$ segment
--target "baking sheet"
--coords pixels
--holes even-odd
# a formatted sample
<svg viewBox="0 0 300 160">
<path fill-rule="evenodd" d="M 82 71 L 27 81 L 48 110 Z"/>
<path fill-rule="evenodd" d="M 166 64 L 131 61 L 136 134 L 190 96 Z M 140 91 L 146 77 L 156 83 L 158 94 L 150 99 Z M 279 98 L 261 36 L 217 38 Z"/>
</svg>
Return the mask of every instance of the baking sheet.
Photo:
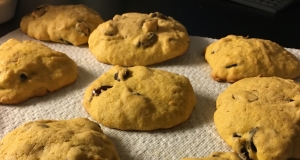
<svg viewBox="0 0 300 160">
<path fill-rule="evenodd" d="M 187 52 L 181 56 L 159 64 L 149 66 L 147 67 L 160 69 L 180 74 L 189 78 L 192 85 L 197 96 L 197 103 L 190 117 L 185 123 L 170 129 L 143 132 L 139 131 L 122 131 L 105 127 L 101 125 L 103 131 L 114 143 L 121 159 L 122 160 L 178 160 L 184 157 L 201 157 L 206 156 L 215 151 L 232 151 L 219 136 L 213 122 L 213 114 L 215 110 L 215 101 L 219 93 L 225 90 L 229 83 L 220 83 L 211 79 L 210 74 L 211 70 L 204 58 L 202 54 L 203 49 L 209 44 L 216 40 L 204 37 L 190 36 L 191 40 L 190 46 Z M 46 95 L 46 96 L 32 98 L 17 105 L 0 105 L 0 139 L 7 133 L 23 123 L 34 120 L 47 119 L 63 120 L 78 117 L 85 117 L 91 119 L 84 109 L 82 103 L 84 94 L 86 87 L 103 73 L 107 71 L 111 66 L 98 62 L 89 51 L 87 45 L 79 46 L 80 47 L 55 43 L 38 41 L 55 50 L 65 53 L 77 63 L 79 71 L 79 75 L 76 82 L 57 91 Z M 0 44 L 6 41 L 10 38 L 16 38 L 20 40 L 35 40 L 20 32 L 22 30 L 18 29 L 0 38 Z M 286 48 L 289 51 L 294 54 L 300 59 L 300 50 L 296 49 Z"/>
</svg>

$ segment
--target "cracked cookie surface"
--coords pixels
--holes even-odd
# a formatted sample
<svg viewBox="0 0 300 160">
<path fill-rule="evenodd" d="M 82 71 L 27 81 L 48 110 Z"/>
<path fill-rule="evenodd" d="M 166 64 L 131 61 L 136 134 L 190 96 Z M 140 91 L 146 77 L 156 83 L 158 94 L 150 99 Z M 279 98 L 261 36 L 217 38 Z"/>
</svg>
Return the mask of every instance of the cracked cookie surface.
<svg viewBox="0 0 300 160">
<path fill-rule="evenodd" d="M 242 160 L 236 153 L 232 152 L 215 152 L 211 153 L 208 157 L 198 158 L 184 158 L 180 160 Z"/>
<path fill-rule="evenodd" d="M 103 22 L 103 20 L 99 14 L 95 11 L 83 5 L 65 5 L 55 6 L 48 4 L 37 7 L 37 9 L 26 15 L 21 19 L 20 25 L 20 29 L 29 36 L 39 40 L 56 42 L 60 43 L 69 44 L 77 46 L 79 45 L 86 44 L 90 35 L 92 31 L 96 29 L 99 24 Z"/>
<path fill-rule="evenodd" d="M 217 99 L 216 104 L 217 109 L 214 114 L 214 120 L 217 130 L 220 135 L 233 150 L 243 156 L 248 160 L 277 160 L 300 159 L 300 90 L 300 85 L 292 80 L 289 80 L 277 77 L 253 77 L 251 78 L 246 78 L 236 82 L 228 87 L 225 91 L 220 94 Z"/>
<path fill-rule="evenodd" d="M 13 38 L 5 42 L 0 47 L 0 52 L 1 56 L 0 63 L 0 103 L 5 104 L 16 104 L 24 101 L 32 97 L 45 95 L 49 92 L 53 92 L 74 82 L 77 78 L 78 71 L 77 70 L 77 66 L 75 62 L 65 54 L 60 52 L 55 51 L 40 43 L 28 40 L 23 42 Z"/>
<path fill-rule="evenodd" d="M 4 136 L 0 141 L 0 155 L 1 159 L 36 160 L 36 159 L 47 160 L 94 160 L 118 160 L 120 159 L 113 143 L 103 132 L 98 124 L 87 119 L 83 118 L 75 118 L 67 120 L 40 120 L 24 123 Z"/>
<path fill-rule="evenodd" d="M 192 87 L 188 78 L 177 74 L 156 69 L 152 69 L 142 66 L 138 66 L 126 68 L 118 66 L 114 66 L 89 85 L 85 93 L 83 102 L 86 110 L 91 116 L 95 120 L 104 125 L 111 128 L 116 128 L 122 130 L 151 130 L 163 128 L 169 128 L 182 123 L 188 119 L 196 103 L 196 97 Z"/>
<path fill-rule="evenodd" d="M 190 39 L 185 27 L 177 21 L 172 18 L 157 12 L 148 14 L 138 13 L 127 13 L 120 15 L 116 15 L 112 19 L 101 24 L 98 27 L 91 35 L 88 42 L 90 51 L 91 51 L 98 61 L 108 64 L 124 66 L 149 65 L 162 62 L 184 54 L 188 48 Z"/>
<path fill-rule="evenodd" d="M 221 81 L 234 82 L 244 78 L 260 76 L 265 77 L 270 77 L 275 76 L 290 79 L 294 79 L 300 76 L 300 63 L 298 59 L 291 53 L 279 45 L 272 41 L 254 38 L 250 38 L 239 36 L 231 35 L 227 35 L 229 36 L 220 39 L 208 45 L 204 51 L 205 57 L 206 60 L 212 69 L 211 75 L 213 79 L 217 81 Z"/>
</svg>

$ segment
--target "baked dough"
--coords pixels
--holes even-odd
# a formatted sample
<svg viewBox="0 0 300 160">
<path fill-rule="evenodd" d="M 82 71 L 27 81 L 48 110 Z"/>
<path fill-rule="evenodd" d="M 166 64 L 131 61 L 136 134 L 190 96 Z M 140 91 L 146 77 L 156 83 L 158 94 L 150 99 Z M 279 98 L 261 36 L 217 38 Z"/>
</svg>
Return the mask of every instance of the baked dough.
<svg viewBox="0 0 300 160">
<path fill-rule="evenodd" d="M 123 130 L 150 130 L 173 127 L 182 123 L 188 119 L 196 103 L 196 96 L 190 83 L 189 79 L 183 76 L 173 73 L 156 69 L 152 69 L 142 66 L 138 66 L 126 68 L 118 66 L 114 66 L 89 85 L 84 96 L 84 106 L 87 112 L 98 122 L 108 127 Z"/>
<path fill-rule="evenodd" d="M 115 65 L 126 66 L 149 65 L 162 62 L 184 54 L 188 48 L 190 40 L 186 29 L 182 24 L 170 17 L 164 15 L 158 12 L 148 14 L 138 13 L 127 13 L 120 15 L 116 15 L 113 19 L 99 25 L 97 29 L 93 31 L 88 42 L 91 53 L 95 56 L 97 60 L 103 63 Z"/>
<path fill-rule="evenodd" d="M 63 5 L 55 6 L 48 4 L 37 7 L 37 9 L 26 15 L 21 19 L 20 25 L 20 29 L 26 34 L 31 37 L 39 40 L 56 42 L 60 43 L 69 44 L 77 46 L 87 43 L 91 32 L 96 29 L 99 24 L 104 22 L 99 14 L 95 11 L 81 4 L 79 5 Z"/>
<path fill-rule="evenodd" d="M 32 97 L 45 95 L 49 92 L 53 92 L 74 82 L 77 78 L 78 72 L 76 63 L 70 58 L 66 54 L 52 50 L 52 49 L 38 42 L 27 40 L 23 42 L 13 38 L 5 42 L 0 47 L 0 53 L 1 57 L 0 62 L 0 103 L 5 104 L 16 104 L 24 101 Z"/>
<path fill-rule="evenodd" d="M 259 160 L 277 160 L 300 159 L 300 85 L 291 80 L 284 79 L 277 77 L 253 77 L 240 80 L 231 85 L 223 92 L 218 97 L 216 103 L 217 109 L 214 114 L 214 120 L 218 133 L 233 150 L 241 155 L 246 159 Z"/>
<path fill-rule="evenodd" d="M 87 119 L 83 118 L 74 118 L 69 120 L 39 120 L 25 123 L 10 132 L 0 140 L 0 157 L 4 160 L 78 160 L 118 160 L 120 159 L 113 143 L 103 132 L 98 124 Z"/>
<path fill-rule="evenodd" d="M 272 41 L 255 38 L 251 38 L 233 35 L 227 35 L 229 36 L 220 39 L 214 42 L 207 46 L 204 52 L 205 54 L 205 58 L 211 67 L 212 71 L 211 75 L 213 79 L 217 81 L 221 81 L 234 82 L 244 78 L 260 76 L 265 77 L 270 77 L 275 76 L 288 79 L 294 79 L 300 76 L 300 63 L 296 56 L 289 52 L 279 45 Z"/>
</svg>

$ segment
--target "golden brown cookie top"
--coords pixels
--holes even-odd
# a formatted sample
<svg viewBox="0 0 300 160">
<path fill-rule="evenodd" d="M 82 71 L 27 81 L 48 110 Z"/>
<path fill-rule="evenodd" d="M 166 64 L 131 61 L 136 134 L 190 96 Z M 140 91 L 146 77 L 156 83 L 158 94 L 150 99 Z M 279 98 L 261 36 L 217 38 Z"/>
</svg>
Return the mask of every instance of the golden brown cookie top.
<svg viewBox="0 0 300 160">
<path fill-rule="evenodd" d="M 119 160 L 118 154 L 111 140 L 104 134 L 99 125 L 85 118 L 76 118 L 68 120 L 39 120 L 25 123 L 10 132 L 0 140 L 0 157 L 4 159 L 16 159 L 20 160 L 35 159 L 41 159 L 56 160 L 60 159 L 81 160 L 92 160 L 101 159 Z"/>
<path fill-rule="evenodd" d="M 213 79 L 217 81 L 221 81 L 234 82 L 244 78 L 260 76 L 265 77 L 276 76 L 284 78 L 292 79 L 297 78 L 300 74 L 300 64 L 298 59 L 292 54 L 279 45 L 274 42 L 267 40 L 232 35 L 228 35 L 228 36 L 220 39 L 214 42 L 207 47 L 204 52 L 205 54 L 205 58 L 211 67 L 212 71 L 211 75 Z"/>
<path fill-rule="evenodd" d="M 125 66 L 148 65 L 162 62 L 183 54 L 188 49 L 189 43 L 189 37 L 185 27 L 180 23 L 172 18 L 164 15 L 158 12 L 148 14 L 138 13 L 127 13 L 120 15 L 115 15 L 113 19 L 99 25 L 97 29 L 92 33 L 89 39 L 89 48 L 90 50 L 100 62 L 109 64 Z"/>
<path fill-rule="evenodd" d="M 0 103 L 5 104 L 15 104 L 26 100 L 31 97 L 44 95 L 48 92 L 52 92 L 72 83 L 77 79 L 77 66 L 75 62 L 65 54 L 60 52 L 55 51 L 44 45 L 34 41 L 27 40 L 22 42 L 12 38 L 7 41 L 0 46 L 0 53 L 1 57 L 0 62 Z"/>
<path fill-rule="evenodd" d="M 300 147 L 299 143 L 300 131 L 299 129 L 300 125 L 300 85 L 293 81 L 276 77 L 252 77 L 240 80 L 231 85 L 223 92 L 218 96 L 216 104 L 217 105 L 217 109 L 214 114 L 214 120 L 217 130 L 220 135 L 233 150 L 243 156 L 244 158 L 256 160 L 265 159 L 281 160 L 286 159 L 298 159 Z"/>
<path fill-rule="evenodd" d="M 156 69 L 152 69 L 142 66 L 138 66 L 126 68 L 118 66 L 114 66 L 87 87 L 84 97 L 84 106 L 86 110 L 95 120 L 104 125 L 111 128 L 115 128 L 123 130 L 151 130 L 163 128 L 169 128 L 177 125 L 187 120 L 196 104 L 196 97 L 192 87 L 189 81 L 186 77 L 173 73 Z"/>
<path fill-rule="evenodd" d="M 49 4 L 45 4 L 40 6 L 35 10 L 28 14 L 23 17 L 20 23 L 20 27 L 23 32 L 36 39 L 40 40 L 57 42 L 60 43 L 71 44 L 76 46 L 87 43 L 89 37 L 91 33 L 103 20 L 99 14 L 95 11 L 81 4 L 79 5 L 66 5 L 54 6 Z"/>
</svg>

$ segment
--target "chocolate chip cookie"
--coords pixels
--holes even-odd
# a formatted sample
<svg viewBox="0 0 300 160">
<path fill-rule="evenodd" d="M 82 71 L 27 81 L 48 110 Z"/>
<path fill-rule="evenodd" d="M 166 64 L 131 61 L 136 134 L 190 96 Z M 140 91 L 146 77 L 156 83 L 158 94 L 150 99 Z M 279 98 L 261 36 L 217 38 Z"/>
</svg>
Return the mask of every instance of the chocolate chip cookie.
<svg viewBox="0 0 300 160">
<path fill-rule="evenodd" d="M 26 15 L 22 18 L 20 24 L 20 28 L 24 33 L 29 35 L 29 36 L 39 40 L 56 42 L 60 43 L 69 44 L 77 46 L 87 43 L 91 32 L 101 23 L 104 21 L 99 14 L 95 11 L 83 5 L 64 5 L 56 6 L 45 4 L 37 7 L 37 9 Z"/>
<path fill-rule="evenodd" d="M 188 48 L 190 39 L 185 27 L 180 23 L 172 18 L 173 17 L 166 16 L 158 12 L 148 14 L 138 13 L 127 13 L 114 16 L 113 19 L 99 25 L 97 29 L 93 31 L 88 42 L 90 51 L 100 62 L 108 64 L 125 66 L 148 65 L 162 62 L 184 54 Z"/>
<path fill-rule="evenodd" d="M 285 160 L 300 159 L 300 85 L 292 80 L 289 80 L 277 77 L 253 77 L 240 80 L 231 85 L 217 97 L 216 105 L 217 109 L 214 114 L 214 120 L 217 130 L 220 135 L 233 150 L 241 155 L 248 160 Z"/>
<path fill-rule="evenodd" d="M 89 85 L 84 96 L 84 106 L 87 112 L 98 122 L 108 127 L 123 130 L 151 130 L 163 128 L 169 128 L 180 124 L 188 119 L 196 103 L 196 97 L 192 87 L 188 78 L 174 73 L 156 69 L 152 69 L 142 66 L 138 66 L 126 68 L 118 66 L 114 66 Z"/>
<path fill-rule="evenodd" d="M 75 62 L 65 54 L 60 52 L 55 51 L 44 45 L 34 41 L 27 40 L 22 42 L 13 38 L 7 41 L 0 46 L 0 53 L 1 57 L 0 62 L 0 104 L 16 104 L 24 101 L 32 97 L 45 95 L 49 92 L 53 92 L 61 88 L 74 82 L 77 78 L 77 66 Z"/>
<path fill-rule="evenodd" d="M 300 63 L 298 59 L 291 53 L 276 43 L 271 41 L 255 38 L 242 37 L 242 36 L 229 35 L 214 42 L 207 47 L 204 52 L 205 54 L 205 58 L 211 67 L 212 71 L 211 75 L 213 79 L 217 81 L 221 81 L 234 82 L 247 77 L 254 77 L 258 76 L 267 77 L 275 76 L 290 79 L 294 79 L 300 76 Z"/>
<path fill-rule="evenodd" d="M 236 153 L 232 152 L 215 152 L 211 153 L 208 157 L 200 158 L 184 158 L 180 160 L 242 160 Z"/>
<path fill-rule="evenodd" d="M 85 118 L 76 118 L 68 120 L 39 120 L 25 123 L 10 132 L 0 140 L 0 157 L 5 160 L 7 159 L 30 160 L 38 159 L 74 160 L 101 160 L 103 159 L 116 160 L 120 159 L 114 145 L 110 139 L 104 134 L 99 125 Z"/>
</svg>

